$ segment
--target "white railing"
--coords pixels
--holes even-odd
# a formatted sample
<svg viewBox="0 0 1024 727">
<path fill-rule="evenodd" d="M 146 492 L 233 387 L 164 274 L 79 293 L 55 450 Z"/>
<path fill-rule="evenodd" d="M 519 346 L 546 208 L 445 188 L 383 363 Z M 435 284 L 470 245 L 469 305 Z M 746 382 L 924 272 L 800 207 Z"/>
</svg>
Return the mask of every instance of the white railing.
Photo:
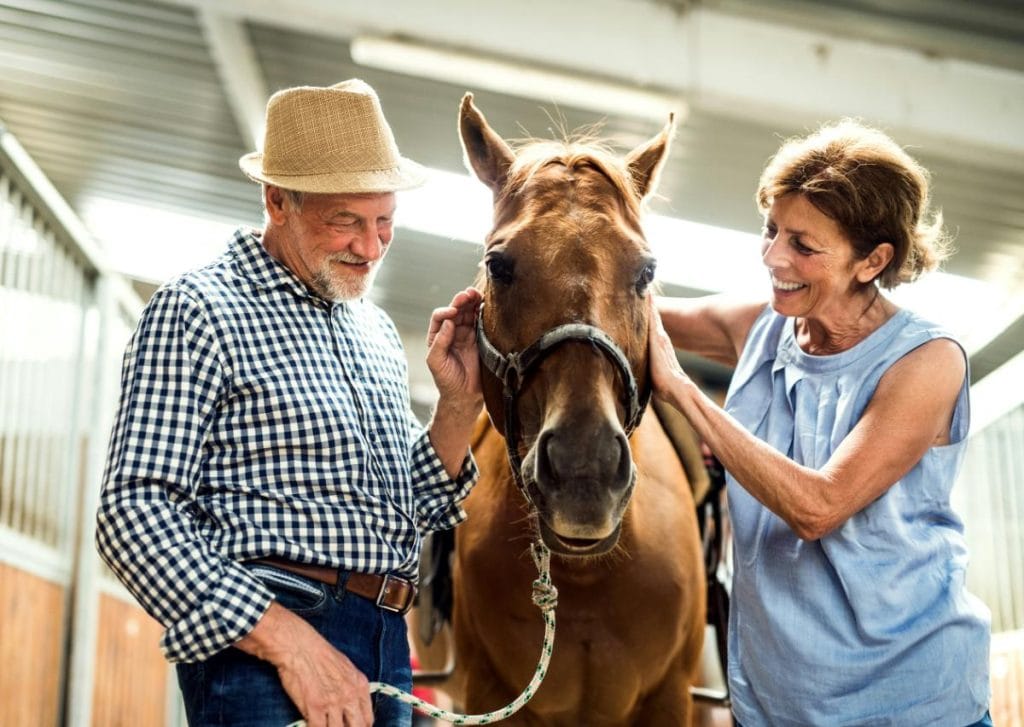
<svg viewBox="0 0 1024 727">
<path fill-rule="evenodd" d="M 954 508 L 963 516 L 971 558 L 968 573 L 968 581 L 971 591 L 984 600 L 992 610 L 994 632 L 1024 630 L 1024 457 L 1021 453 L 1024 442 L 1024 405 L 1006 414 L 971 436 L 962 472 L 954 492 Z"/>
<path fill-rule="evenodd" d="M 121 353 L 142 307 L 140 298 L 122 278 L 109 272 L 91 236 L 18 142 L 0 124 L 0 560 L 63 586 L 75 584 L 64 624 L 70 651 L 62 668 L 68 725 L 90 723 L 98 600 L 102 570 L 93 543 L 95 511 L 119 377 Z"/>
<path fill-rule="evenodd" d="M 95 274 L 70 253 L 51 222 L 41 213 L 5 166 L 0 176 L 0 533 L 19 548 L 0 548 L 0 558 L 18 557 L 20 567 L 35 563 L 50 577 L 66 582 L 70 574 L 74 506 L 77 500 L 76 475 L 80 461 L 77 422 L 80 371 L 86 366 L 85 342 L 86 320 L 92 303 Z M 36 550 L 35 556 L 27 559 L 25 550 Z"/>
<path fill-rule="evenodd" d="M 1024 442 L 1024 406 L 1018 406 L 971 434 L 963 469 L 953 493 L 953 506 L 963 518 L 970 555 L 968 585 L 971 591 L 988 605 L 992 613 L 992 656 L 991 660 L 992 712 L 994 723 L 1006 727 L 1024 727 L 1024 458 L 1021 453 Z"/>
</svg>

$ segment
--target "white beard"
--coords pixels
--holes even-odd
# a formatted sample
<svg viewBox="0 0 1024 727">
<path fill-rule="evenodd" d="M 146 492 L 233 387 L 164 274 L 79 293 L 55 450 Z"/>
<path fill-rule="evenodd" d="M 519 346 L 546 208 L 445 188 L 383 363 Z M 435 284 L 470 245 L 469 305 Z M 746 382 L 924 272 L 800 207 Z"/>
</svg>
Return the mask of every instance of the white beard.
<svg viewBox="0 0 1024 727">
<path fill-rule="evenodd" d="M 322 264 L 315 272 L 313 278 L 313 284 L 317 293 L 330 300 L 339 301 L 349 301 L 358 299 L 364 296 L 371 288 L 379 267 L 380 260 L 375 262 L 367 275 L 358 277 L 347 273 L 343 270 L 336 267 L 334 263 L 362 263 L 363 259 L 345 252 L 326 257 Z"/>
</svg>

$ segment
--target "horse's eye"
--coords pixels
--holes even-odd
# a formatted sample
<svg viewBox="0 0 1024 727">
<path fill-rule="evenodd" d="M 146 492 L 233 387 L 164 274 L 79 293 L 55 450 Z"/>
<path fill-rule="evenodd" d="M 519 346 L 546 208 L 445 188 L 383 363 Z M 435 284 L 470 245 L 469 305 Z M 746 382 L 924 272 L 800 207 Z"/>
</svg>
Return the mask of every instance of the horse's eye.
<svg viewBox="0 0 1024 727">
<path fill-rule="evenodd" d="M 653 262 L 644 265 L 639 274 L 636 281 L 636 289 L 637 293 L 642 295 L 644 292 L 653 281 L 655 276 L 655 265 Z"/>
<path fill-rule="evenodd" d="M 494 281 L 506 284 L 512 283 L 514 270 L 514 263 L 507 258 L 501 255 L 494 254 L 486 258 L 485 263 L 488 275 Z"/>
</svg>

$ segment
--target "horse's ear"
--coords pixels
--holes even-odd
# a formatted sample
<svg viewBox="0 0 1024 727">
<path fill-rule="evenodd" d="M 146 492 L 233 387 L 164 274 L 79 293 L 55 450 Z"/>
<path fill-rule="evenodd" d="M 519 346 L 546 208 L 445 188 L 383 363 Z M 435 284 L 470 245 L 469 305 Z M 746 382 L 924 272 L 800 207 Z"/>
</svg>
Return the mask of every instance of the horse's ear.
<svg viewBox="0 0 1024 727">
<path fill-rule="evenodd" d="M 627 167 L 636 189 L 641 199 L 645 198 L 656 189 L 660 173 L 668 156 L 668 152 L 675 129 L 674 113 L 670 113 L 668 121 L 659 134 L 644 144 L 636 148 L 626 156 Z"/>
<path fill-rule="evenodd" d="M 473 93 L 465 93 L 460 106 L 459 125 L 460 135 L 467 165 L 496 195 L 503 189 L 509 168 L 514 160 L 514 153 L 509 145 L 490 127 L 482 114 L 473 103 Z"/>
</svg>

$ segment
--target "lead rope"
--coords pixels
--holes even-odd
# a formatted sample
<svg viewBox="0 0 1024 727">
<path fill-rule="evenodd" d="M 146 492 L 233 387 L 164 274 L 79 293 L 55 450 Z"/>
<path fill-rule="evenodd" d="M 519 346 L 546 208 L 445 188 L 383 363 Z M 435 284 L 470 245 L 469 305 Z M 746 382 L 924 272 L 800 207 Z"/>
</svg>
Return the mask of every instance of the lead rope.
<svg viewBox="0 0 1024 727">
<path fill-rule="evenodd" d="M 557 588 L 553 585 L 550 574 L 550 551 L 539 539 L 531 546 L 531 554 L 539 575 L 532 585 L 532 600 L 542 613 L 545 624 L 545 632 L 539 661 L 532 679 L 519 696 L 512 703 L 501 709 L 477 715 L 468 715 L 447 711 L 386 683 L 370 682 L 370 692 L 383 694 L 410 705 L 435 719 L 439 719 L 455 725 L 486 725 L 505 719 L 516 713 L 531 700 L 545 677 L 553 650 L 555 630 L 555 610 L 557 603 Z M 287 727 L 305 727 L 305 720 L 290 723 Z"/>
</svg>

